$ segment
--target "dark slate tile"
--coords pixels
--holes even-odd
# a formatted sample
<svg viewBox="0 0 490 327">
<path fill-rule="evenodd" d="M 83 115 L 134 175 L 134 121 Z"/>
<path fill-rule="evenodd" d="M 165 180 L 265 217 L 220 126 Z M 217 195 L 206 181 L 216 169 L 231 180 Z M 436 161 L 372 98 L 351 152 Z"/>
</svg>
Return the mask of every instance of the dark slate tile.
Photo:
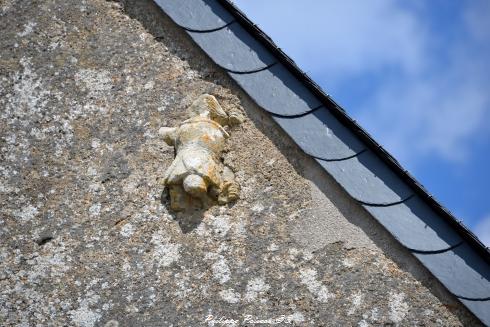
<svg viewBox="0 0 490 327">
<path fill-rule="evenodd" d="M 288 116 L 295 115 L 304 114 L 321 105 L 320 101 L 294 76 L 281 64 L 276 64 L 268 69 L 253 73 L 245 74 L 228 73 L 244 90 L 255 102 L 265 110 L 271 113 Z"/>
<path fill-rule="evenodd" d="M 175 23 L 184 28 L 192 30 L 203 31 L 220 28 L 233 21 L 234 17 L 215 0 L 154 0 L 159 6 Z"/>
<path fill-rule="evenodd" d="M 385 207 L 364 206 L 401 244 L 410 249 L 420 251 L 438 251 L 447 249 L 460 243 L 462 240 L 452 227 L 440 216 L 433 211 L 420 197 L 415 196 L 404 202 L 396 205 Z"/>
<path fill-rule="evenodd" d="M 459 300 L 479 319 L 487 326 L 490 326 L 490 300 L 486 301 L 472 301 L 461 299 Z"/>
<path fill-rule="evenodd" d="M 188 32 L 194 40 L 211 58 L 218 65 L 230 71 L 239 72 L 248 72 L 262 69 L 270 65 L 276 61 L 272 54 L 253 37 L 237 23 L 233 23 L 222 29 L 211 32 L 204 33 L 198 32 Z"/>
<path fill-rule="evenodd" d="M 320 108 L 304 116 L 291 118 L 289 117 L 273 117 L 276 122 L 286 131 L 305 153 L 315 157 L 329 160 L 332 159 L 340 159 L 352 156 L 365 149 L 363 143 L 348 129 L 342 124 L 324 107 Z"/>
<path fill-rule="evenodd" d="M 463 297 L 469 299 L 479 299 L 490 298 L 490 265 L 481 258 L 466 242 L 451 250 L 436 254 L 427 254 L 413 253 L 422 263 L 450 292 L 459 297 Z"/>
<path fill-rule="evenodd" d="M 354 157 L 346 160 L 336 161 L 325 161 L 320 159 L 316 159 L 334 179 L 355 199 L 365 204 L 384 205 L 392 204 L 406 199 L 412 195 L 412 190 L 383 162 L 372 152 L 372 151 L 368 150 Z"/>
</svg>

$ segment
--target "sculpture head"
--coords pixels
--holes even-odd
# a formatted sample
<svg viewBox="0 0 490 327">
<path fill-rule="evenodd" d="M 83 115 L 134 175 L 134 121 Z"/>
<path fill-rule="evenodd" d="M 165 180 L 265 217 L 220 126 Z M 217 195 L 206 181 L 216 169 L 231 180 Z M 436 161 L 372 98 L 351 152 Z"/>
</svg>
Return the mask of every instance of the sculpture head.
<svg viewBox="0 0 490 327">
<path fill-rule="evenodd" d="M 204 118 L 207 118 L 212 120 L 223 126 L 228 125 L 228 116 L 226 112 L 222 108 L 214 96 L 207 94 L 203 94 L 196 99 L 188 109 L 188 110 L 193 116 L 198 115 Z"/>
</svg>

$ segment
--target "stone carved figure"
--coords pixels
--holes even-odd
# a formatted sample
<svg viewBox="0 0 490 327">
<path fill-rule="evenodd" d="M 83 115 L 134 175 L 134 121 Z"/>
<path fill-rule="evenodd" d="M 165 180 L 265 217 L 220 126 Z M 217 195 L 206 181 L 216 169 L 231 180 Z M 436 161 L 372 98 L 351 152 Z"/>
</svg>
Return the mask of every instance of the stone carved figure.
<svg viewBox="0 0 490 327">
<path fill-rule="evenodd" d="M 239 195 L 239 186 L 231 169 L 223 164 L 220 159 L 220 155 L 224 148 L 226 139 L 230 136 L 224 126 L 237 125 L 243 121 L 243 116 L 238 112 L 227 114 L 222 108 L 214 96 L 203 94 L 188 109 L 194 117 L 184 121 L 177 127 L 161 127 L 159 133 L 167 144 L 174 146 L 176 155 L 174 160 L 166 171 L 162 182 L 169 190 L 171 210 L 181 211 L 192 206 L 192 201 L 200 200 L 202 205 L 207 205 L 212 201 L 216 201 L 220 204 L 225 204 L 236 200 Z"/>
</svg>

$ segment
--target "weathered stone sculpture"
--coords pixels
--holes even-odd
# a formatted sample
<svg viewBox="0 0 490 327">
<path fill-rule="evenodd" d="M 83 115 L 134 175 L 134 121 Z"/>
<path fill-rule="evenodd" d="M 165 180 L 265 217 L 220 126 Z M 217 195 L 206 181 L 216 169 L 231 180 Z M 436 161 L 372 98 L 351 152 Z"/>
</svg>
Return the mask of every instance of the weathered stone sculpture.
<svg viewBox="0 0 490 327">
<path fill-rule="evenodd" d="M 159 133 L 168 145 L 173 145 L 176 151 L 176 157 L 165 173 L 162 183 L 169 189 L 171 210 L 181 211 L 192 206 L 192 202 L 196 200 L 201 201 L 202 205 L 207 205 L 212 201 L 216 201 L 220 204 L 225 204 L 236 200 L 239 195 L 239 187 L 231 170 L 221 162 L 220 155 L 225 145 L 225 140 L 230 136 L 224 127 L 230 125 L 235 125 L 242 122 L 243 118 L 240 113 L 227 114 L 222 108 L 214 96 L 203 94 L 188 108 L 193 117 L 184 121 L 177 127 L 161 127 Z"/>
</svg>

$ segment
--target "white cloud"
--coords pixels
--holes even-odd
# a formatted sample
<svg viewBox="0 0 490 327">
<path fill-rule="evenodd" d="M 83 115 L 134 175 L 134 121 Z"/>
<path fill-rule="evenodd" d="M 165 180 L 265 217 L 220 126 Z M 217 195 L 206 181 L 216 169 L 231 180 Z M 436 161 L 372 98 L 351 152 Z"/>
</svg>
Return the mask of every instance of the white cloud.
<svg viewBox="0 0 490 327">
<path fill-rule="evenodd" d="M 487 59 L 490 55 L 490 17 L 489 2 L 485 0 L 465 2 L 463 10 L 444 25 L 433 27 L 428 14 L 429 4 L 415 1 L 410 8 L 405 2 L 388 0 L 360 1 L 271 0 L 267 1 L 240 0 L 236 3 L 275 40 L 301 67 L 316 79 L 328 80 L 329 89 L 348 89 L 350 82 L 360 78 L 374 90 L 359 102 L 364 104 L 362 108 L 347 108 L 348 112 L 357 111 L 360 122 L 383 145 L 406 165 L 415 169 L 417 164 L 434 157 L 451 162 L 462 162 L 468 159 L 475 139 L 490 136 L 485 123 L 490 119 L 490 64 Z M 456 26 L 457 33 L 447 38 L 449 24 Z"/>
<path fill-rule="evenodd" d="M 479 30 L 485 27 L 490 28 L 490 11 L 480 7 L 490 7 L 486 1 L 469 2 L 460 18 L 460 35 L 447 44 L 441 41 L 442 36 L 428 30 L 425 35 L 425 47 L 421 52 L 423 65 L 426 69 L 413 76 L 401 75 L 399 80 L 380 86 L 380 91 L 375 94 L 370 108 L 364 108 L 360 118 L 363 123 L 401 160 L 415 165 L 431 156 L 435 156 L 450 161 L 463 161 L 468 160 L 472 145 L 477 138 L 489 136 L 486 126 L 490 115 L 490 94 L 487 89 L 490 82 L 490 65 L 487 58 L 490 54 L 490 47 L 487 46 L 489 33 Z M 430 47 L 428 41 L 434 45 Z"/>
<path fill-rule="evenodd" d="M 396 6 L 396 2 L 388 0 L 356 1 L 279 0 L 259 1 L 242 0 L 234 1 L 280 45 L 305 71 L 314 71 L 315 75 L 326 74 L 336 79 L 346 75 L 375 70 L 388 65 L 396 65 L 408 73 L 421 68 L 420 58 L 424 40 L 419 37 L 423 32 L 414 16 L 408 12 Z"/>
<path fill-rule="evenodd" d="M 472 229 L 481 241 L 484 244 L 488 247 L 490 247 L 490 215 L 489 215 L 482 219 L 481 219 L 479 223 Z"/>
<path fill-rule="evenodd" d="M 490 38 L 490 20 L 488 19 L 490 14 L 490 2 L 482 0 L 480 1 L 475 1 L 471 3 L 471 6 L 469 6 L 464 14 L 465 21 L 473 37 L 477 39 L 487 43 Z"/>
<path fill-rule="evenodd" d="M 412 81 L 384 86 L 384 90 L 375 95 L 372 107 L 363 109 L 360 118 L 361 123 L 369 130 L 373 132 L 377 139 L 398 157 L 401 161 L 415 164 L 432 155 L 451 161 L 462 161 L 468 158 L 473 138 L 485 129 L 486 125 L 485 121 L 489 113 L 490 103 L 490 95 L 477 80 L 478 76 L 466 76 L 467 66 L 464 61 L 455 59 L 451 64 L 455 69 Z"/>
</svg>

